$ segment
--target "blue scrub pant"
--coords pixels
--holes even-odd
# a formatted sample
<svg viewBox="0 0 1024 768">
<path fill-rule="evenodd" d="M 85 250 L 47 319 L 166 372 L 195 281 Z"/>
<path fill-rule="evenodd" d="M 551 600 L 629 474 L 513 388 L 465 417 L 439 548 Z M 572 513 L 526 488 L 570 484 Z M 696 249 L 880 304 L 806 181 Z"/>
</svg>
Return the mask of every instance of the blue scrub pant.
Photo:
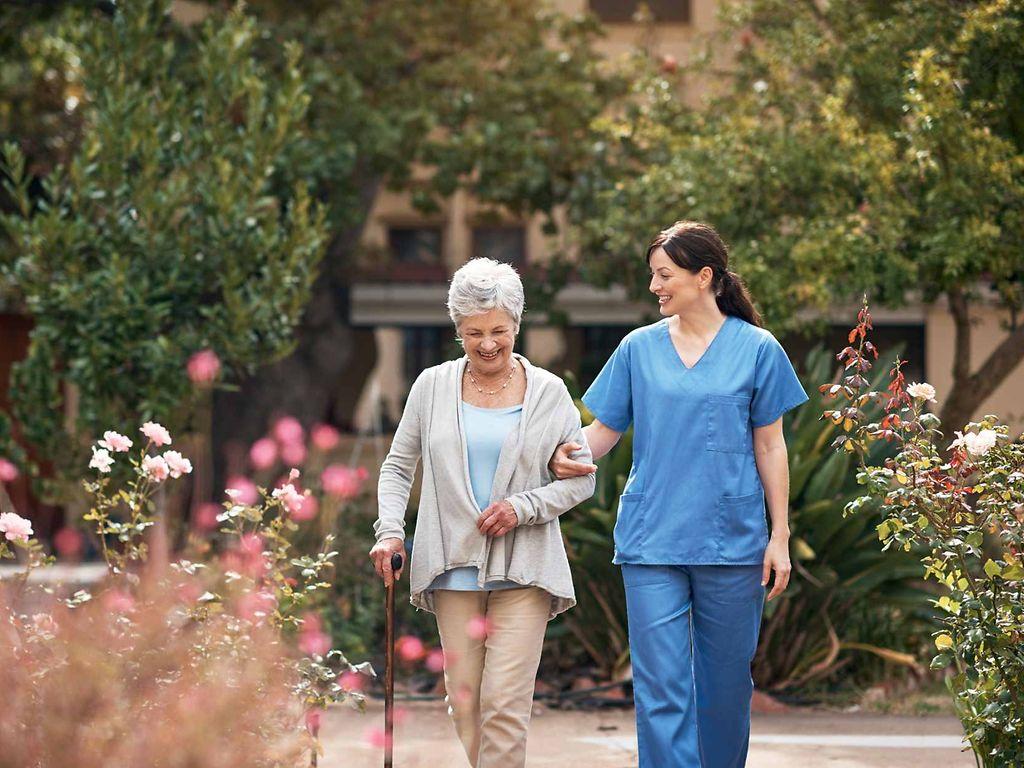
<svg viewBox="0 0 1024 768">
<path fill-rule="evenodd" d="M 765 592 L 761 585 L 762 565 L 720 565 L 674 566 L 622 564 L 627 603 L 629 639 L 633 674 L 640 768 L 742 768 L 746 762 L 750 723 L 750 707 L 753 688 L 750 666 L 756 650 Z"/>
</svg>

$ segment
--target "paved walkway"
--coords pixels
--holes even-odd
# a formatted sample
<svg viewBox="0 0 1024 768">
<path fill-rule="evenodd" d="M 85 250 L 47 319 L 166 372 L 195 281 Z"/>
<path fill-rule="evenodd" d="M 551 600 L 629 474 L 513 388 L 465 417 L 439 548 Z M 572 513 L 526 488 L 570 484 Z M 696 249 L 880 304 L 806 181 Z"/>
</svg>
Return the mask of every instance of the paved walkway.
<svg viewBox="0 0 1024 768">
<path fill-rule="evenodd" d="M 960 724 L 955 718 L 849 714 L 800 710 L 784 714 L 754 716 L 748 768 L 973 768 L 976 764 L 970 753 L 961 752 Z M 532 721 L 527 768 L 586 766 L 590 768 L 635 768 L 637 764 L 633 711 L 574 712 L 540 709 Z M 395 737 L 395 768 L 469 768 L 441 703 L 430 702 L 401 706 Z M 381 750 L 370 743 L 380 738 L 383 721 L 382 704 L 373 701 L 364 715 L 342 708 L 332 709 L 324 719 L 323 740 L 326 753 L 320 764 L 328 768 L 377 768 L 382 765 Z"/>
</svg>

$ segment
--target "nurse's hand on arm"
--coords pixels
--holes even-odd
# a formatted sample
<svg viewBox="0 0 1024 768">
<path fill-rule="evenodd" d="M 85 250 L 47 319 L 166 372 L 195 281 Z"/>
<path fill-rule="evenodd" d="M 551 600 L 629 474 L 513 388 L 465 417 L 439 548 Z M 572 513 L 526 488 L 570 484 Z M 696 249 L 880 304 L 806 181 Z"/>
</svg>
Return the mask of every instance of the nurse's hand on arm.
<svg viewBox="0 0 1024 768">
<path fill-rule="evenodd" d="M 549 469 L 554 476 L 561 480 L 586 475 L 596 472 L 597 466 L 591 463 L 578 462 L 570 458 L 570 454 L 580 450 L 583 446 L 574 442 L 559 445 L 548 464 Z M 612 429 L 595 419 L 591 424 L 583 428 L 583 433 L 595 461 L 610 451 L 621 437 L 622 433 Z"/>
<path fill-rule="evenodd" d="M 762 586 L 767 585 L 773 570 L 775 574 L 774 583 L 767 600 L 774 599 L 785 590 L 790 580 L 791 566 L 789 547 L 790 532 L 788 518 L 789 477 L 788 454 L 783 433 L 782 417 L 765 426 L 754 428 L 753 433 L 755 461 L 765 493 L 772 524 L 772 533 L 764 556 Z"/>
</svg>

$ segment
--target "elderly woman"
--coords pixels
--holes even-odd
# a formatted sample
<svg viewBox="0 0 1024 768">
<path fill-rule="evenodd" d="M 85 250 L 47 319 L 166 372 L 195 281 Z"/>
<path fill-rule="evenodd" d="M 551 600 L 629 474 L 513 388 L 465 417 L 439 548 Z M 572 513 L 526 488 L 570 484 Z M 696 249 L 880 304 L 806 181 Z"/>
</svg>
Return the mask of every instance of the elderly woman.
<svg viewBox="0 0 1024 768">
<path fill-rule="evenodd" d="M 547 621 L 576 603 L 558 522 L 559 515 L 592 495 L 595 482 L 592 474 L 558 481 L 547 470 L 548 460 L 559 444 L 569 441 L 584 445 L 579 414 L 561 379 L 512 352 L 525 303 L 521 280 L 510 266 L 482 258 L 470 261 L 452 276 L 447 307 L 466 355 L 425 370 L 414 382 L 391 448 L 381 470 L 378 491 L 379 515 L 374 527 L 377 543 L 369 553 L 386 585 L 402 573 L 391 574 L 390 555 L 403 551 L 405 515 L 417 462 L 423 458 L 423 477 L 411 561 L 411 603 L 435 613 L 444 656 L 448 708 L 470 763 L 477 768 L 523 768 L 536 674 Z M 591 460 L 588 448 L 577 452 L 582 461 Z"/>
</svg>

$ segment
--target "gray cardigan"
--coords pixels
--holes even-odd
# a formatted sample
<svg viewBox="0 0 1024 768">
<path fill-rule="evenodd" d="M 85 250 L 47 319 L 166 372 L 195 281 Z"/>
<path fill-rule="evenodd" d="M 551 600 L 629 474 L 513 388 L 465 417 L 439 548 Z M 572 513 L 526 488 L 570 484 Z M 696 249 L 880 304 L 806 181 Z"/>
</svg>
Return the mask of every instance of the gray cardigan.
<svg viewBox="0 0 1024 768">
<path fill-rule="evenodd" d="M 459 566 L 477 566 L 479 586 L 490 580 L 508 580 L 546 590 L 553 597 L 549 619 L 576 604 L 573 586 L 557 516 L 593 495 L 595 484 L 594 475 L 556 481 L 546 467 L 550 457 L 559 444 L 572 440 L 586 447 L 579 414 L 562 380 L 516 355 L 526 375 L 527 385 L 519 427 L 510 433 L 501 450 L 490 501 L 508 499 L 515 509 L 520 525 L 502 537 L 486 537 L 475 527 L 480 514 L 471 489 L 461 405 L 461 387 L 466 357 L 427 369 L 414 382 L 390 450 L 381 467 L 378 489 L 378 518 L 373 527 L 377 541 L 391 537 L 404 538 L 405 514 L 418 460 L 423 459 L 423 478 L 409 573 L 412 605 L 433 612 L 433 593 L 427 589 L 437 575 Z M 573 456 L 589 462 L 592 455 L 587 447 Z"/>
</svg>

